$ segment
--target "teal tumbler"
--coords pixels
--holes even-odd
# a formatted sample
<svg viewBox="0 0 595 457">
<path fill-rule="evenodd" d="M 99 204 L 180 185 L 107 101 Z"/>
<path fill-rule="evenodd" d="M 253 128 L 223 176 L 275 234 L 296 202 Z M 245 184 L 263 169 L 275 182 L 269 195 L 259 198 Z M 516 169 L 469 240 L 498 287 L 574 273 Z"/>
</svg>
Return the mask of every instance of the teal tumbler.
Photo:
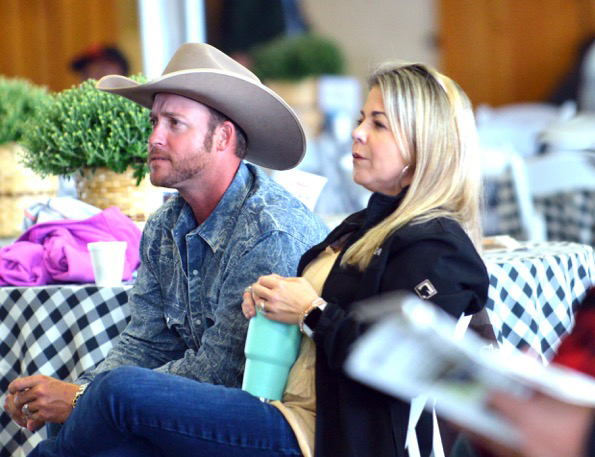
<svg viewBox="0 0 595 457">
<path fill-rule="evenodd" d="M 246 361 L 242 389 L 255 396 L 269 400 L 281 400 L 286 385 L 289 372 L 297 357 L 302 336 L 297 325 L 291 325 L 270 320 L 263 316 L 261 312 L 257 311 L 256 316 L 251 319 L 249 324 L 245 346 Z"/>
</svg>

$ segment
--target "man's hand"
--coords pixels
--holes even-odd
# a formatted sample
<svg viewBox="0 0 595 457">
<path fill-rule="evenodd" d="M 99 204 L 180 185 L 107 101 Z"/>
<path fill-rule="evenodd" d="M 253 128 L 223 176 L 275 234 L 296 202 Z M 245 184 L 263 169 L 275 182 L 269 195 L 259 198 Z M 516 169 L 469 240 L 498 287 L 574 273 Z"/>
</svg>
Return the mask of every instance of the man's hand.
<svg viewBox="0 0 595 457">
<path fill-rule="evenodd" d="M 4 407 L 8 414 L 21 426 L 26 427 L 31 431 L 35 431 L 47 422 L 54 423 L 64 423 L 72 410 L 71 403 L 79 387 L 78 385 L 61 381 L 42 375 L 35 375 L 28 377 L 15 379 L 9 386 Z M 23 409 L 26 404 L 27 408 Z"/>
</svg>

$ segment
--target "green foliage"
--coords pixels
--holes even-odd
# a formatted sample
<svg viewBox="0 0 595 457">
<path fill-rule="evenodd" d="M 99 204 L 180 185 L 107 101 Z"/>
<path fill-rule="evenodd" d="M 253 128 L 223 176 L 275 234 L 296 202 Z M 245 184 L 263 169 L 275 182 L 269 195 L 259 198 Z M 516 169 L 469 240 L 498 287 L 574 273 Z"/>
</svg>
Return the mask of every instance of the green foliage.
<svg viewBox="0 0 595 457">
<path fill-rule="evenodd" d="M 130 165 L 134 170 L 134 176 L 140 181 L 149 170 L 146 163 L 147 153 L 147 141 L 151 131 L 148 110 L 125 98 L 95 89 L 96 80 L 88 80 L 79 85 L 52 95 L 51 100 L 40 109 L 36 110 L 29 129 L 24 135 L 20 143 L 25 147 L 24 164 L 42 176 L 53 175 L 67 176 L 87 168 L 94 169 L 104 166 L 118 173 L 124 172 Z M 144 78 L 136 75 L 133 79 L 144 83 Z"/>
<path fill-rule="evenodd" d="M 36 107 L 42 104 L 48 99 L 49 95 L 46 88 L 37 86 L 26 80 L 18 78 L 7 78 L 0 75 L 0 144 L 11 142 L 18 142 L 29 125 L 28 123 Z"/>
<path fill-rule="evenodd" d="M 262 81 L 275 80 L 297 81 L 310 76 L 318 76 L 326 74 L 342 74 L 344 70 L 344 56 L 336 44 L 329 40 L 312 34 L 305 34 L 291 37 L 285 36 L 258 47 L 251 52 L 253 63 L 253 71 Z"/>
</svg>

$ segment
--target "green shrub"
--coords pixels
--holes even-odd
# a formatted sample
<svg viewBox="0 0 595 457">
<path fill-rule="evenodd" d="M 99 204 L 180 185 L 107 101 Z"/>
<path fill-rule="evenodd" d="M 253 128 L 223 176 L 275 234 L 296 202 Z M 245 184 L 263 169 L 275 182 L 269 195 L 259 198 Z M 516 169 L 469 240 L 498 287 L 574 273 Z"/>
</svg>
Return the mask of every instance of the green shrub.
<svg viewBox="0 0 595 457">
<path fill-rule="evenodd" d="M 100 91 L 95 88 L 96 81 L 89 80 L 79 85 L 52 95 L 50 100 L 36 111 L 30 126 L 21 139 L 21 143 L 25 148 L 24 164 L 42 176 L 52 175 L 67 176 L 77 172 L 83 173 L 86 168 L 93 169 L 104 167 L 118 173 L 124 172 L 130 165 L 134 170 L 134 175 L 139 182 L 148 173 L 147 158 L 147 141 L 151 131 L 151 127 L 147 109 L 125 98 Z M 135 75 L 134 79 L 140 82 L 146 81 L 143 77 Z"/>
<path fill-rule="evenodd" d="M 19 141 L 24 133 L 29 127 L 29 123 L 35 109 L 45 102 L 49 96 L 47 89 L 33 84 L 27 80 L 19 78 L 9 78 L 0 76 L 0 144 Z"/>
<path fill-rule="evenodd" d="M 277 80 L 298 81 L 310 76 L 318 76 L 326 74 L 342 74 L 344 70 L 344 58 L 338 46 L 330 40 L 311 34 L 293 36 L 285 36 L 258 47 L 251 51 L 251 55 L 253 63 L 253 71 L 262 81 Z"/>
</svg>

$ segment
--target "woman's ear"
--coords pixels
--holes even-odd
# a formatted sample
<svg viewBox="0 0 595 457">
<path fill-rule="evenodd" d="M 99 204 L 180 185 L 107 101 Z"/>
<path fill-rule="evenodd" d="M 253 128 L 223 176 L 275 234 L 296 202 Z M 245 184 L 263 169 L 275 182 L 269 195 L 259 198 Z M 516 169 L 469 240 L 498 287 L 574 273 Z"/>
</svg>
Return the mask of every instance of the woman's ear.
<svg viewBox="0 0 595 457">
<path fill-rule="evenodd" d="M 414 167 L 408 164 L 403 168 L 398 178 L 398 184 L 401 189 L 411 184 L 414 171 Z"/>
</svg>

